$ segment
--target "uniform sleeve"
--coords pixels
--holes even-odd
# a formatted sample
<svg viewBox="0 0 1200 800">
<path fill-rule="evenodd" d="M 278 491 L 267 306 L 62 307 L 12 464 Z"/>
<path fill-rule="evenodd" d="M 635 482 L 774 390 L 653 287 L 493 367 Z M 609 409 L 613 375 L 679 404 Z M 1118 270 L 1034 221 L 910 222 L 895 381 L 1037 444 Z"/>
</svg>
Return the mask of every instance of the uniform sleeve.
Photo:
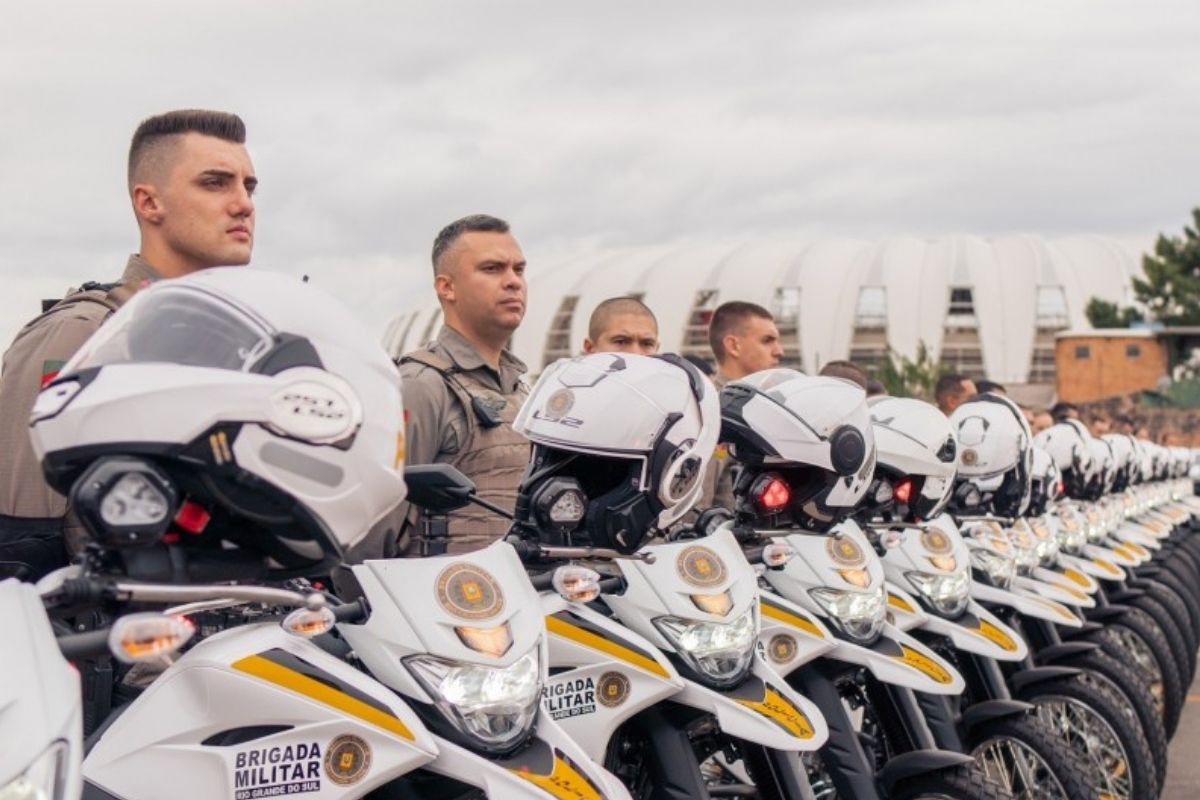
<svg viewBox="0 0 1200 800">
<path fill-rule="evenodd" d="M 403 398 L 406 426 L 405 459 L 406 464 L 435 464 L 439 455 L 457 453 L 458 443 L 454 429 L 447 421 L 447 409 L 453 400 L 442 378 L 436 371 L 419 365 L 415 368 L 406 364 L 401 369 Z"/>
<path fill-rule="evenodd" d="M 0 451 L 4 456 L 0 469 L 0 513 L 18 516 L 45 517 L 62 515 L 66 500 L 46 486 L 30 440 L 29 414 L 43 385 L 54 377 L 65 363 L 100 326 L 107 309 L 92 303 L 97 308 L 67 308 L 60 312 L 41 317 L 23 328 L 5 354 L 0 372 Z"/>
</svg>

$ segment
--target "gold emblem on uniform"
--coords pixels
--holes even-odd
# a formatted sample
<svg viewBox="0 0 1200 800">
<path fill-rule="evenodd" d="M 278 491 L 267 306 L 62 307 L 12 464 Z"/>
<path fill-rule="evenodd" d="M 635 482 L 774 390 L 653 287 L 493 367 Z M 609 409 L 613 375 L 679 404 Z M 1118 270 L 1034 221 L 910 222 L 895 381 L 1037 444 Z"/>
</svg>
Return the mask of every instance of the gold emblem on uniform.
<svg viewBox="0 0 1200 800">
<path fill-rule="evenodd" d="M 784 664 L 791 661 L 797 654 L 798 646 L 795 638 L 787 634 L 777 634 L 771 638 L 768 644 L 768 654 L 771 660 L 777 663 Z"/>
<path fill-rule="evenodd" d="M 369 771 L 371 763 L 371 749 L 366 741 L 356 736 L 347 734 L 335 738 L 327 747 L 324 760 L 324 771 L 335 784 L 346 786 L 359 782 Z"/>
<path fill-rule="evenodd" d="M 721 559 L 715 552 L 704 546 L 694 545 L 682 550 L 677 559 L 677 571 L 682 579 L 693 586 L 702 587 L 710 587 L 722 583 L 726 578 L 727 573 L 725 565 Z"/>
<path fill-rule="evenodd" d="M 828 539 L 826 545 L 827 552 L 831 559 L 844 566 L 859 566 L 864 560 L 863 551 L 855 541 L 847 536 L 836 536 Z"/>
<path fill-rule="evenodd" d="M 436 582 L 436 593 L 439 604 L 449 613 L 465 619 L 478 620 L 493 617 L 503 609 L 504 599 L 499 586 L 492 576 L 481 568 L 472 564 L 460 562 L 446 567 L 439 575 Z"/>
<path fill-rule="evenodd" d="M 962 451 L 961 456 L 962 463 L 967 466 L 974 466 L 978 461 L 978 453 L 973 449 L 967 448 Z"/>
<path fill-rule="evenodd" d="M 949 554 L 953 548 L 950 540 L 941 530 L 927 530 L 922 533 L 921 540 L 924 547 L 931 552 L 940 555 Z"/>
<path fill-rule="evenodd" d="M 597 682 L 596 697 L 599 703 L 606 707 L 613 708 L 619 706 L 628 698 L 630 690 L 630 681 L 624 674 L 614 671 L 610 671 L 602 674 Z"/>
<path fill-rule="evenodd" d="M 556 420 L 560 419 L 568 413 L 573 406 L 575 398 L 573 392 L 569 389 L 564 388 L 556 391 L 547 399 L 543 411 L 545 417 L 551 420 Z"/>
</svg>

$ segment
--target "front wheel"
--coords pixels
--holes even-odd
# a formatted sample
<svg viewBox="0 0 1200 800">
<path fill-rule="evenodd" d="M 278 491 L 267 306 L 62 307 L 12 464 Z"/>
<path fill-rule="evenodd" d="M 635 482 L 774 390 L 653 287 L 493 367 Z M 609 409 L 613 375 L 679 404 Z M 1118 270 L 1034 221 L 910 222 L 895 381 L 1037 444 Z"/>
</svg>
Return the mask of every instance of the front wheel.
<svg viewBox="0 0 1200 800">
<path fill-rule="evenodd" d="M 899 782 L 888 796 L 892 800 L 1008 800 L 1011 796 L 998 784 L 987 778 L 979 771 L 971 766 L 966 766 L 922 774 Z"/>
<path fill-rule="evenodd" d="M 974 729 L 968 742 L 969 752 L 985 775 L 1002 786 L 1017 800 L 1073 800 L 1089 796 L 1091 787 L 1081 756 L 1053 734 L 1037 717 L 1031 714 L 994 719 Z"/>
<path fill-rule="evenodd" d="M 1038 719 L 1084 758 L 1091 790 L 1089 796 L 1111 798 L 1115 800 L 1139 800 L 1158 796 L 1156 774 L 1153 759 L 1139 725 L 1121 706 L 1121 702 L 1110 692 L 1072 677 L 1045 681 L 1025 687 L 1017 698 L 1035 704 Z"/>
</svg>

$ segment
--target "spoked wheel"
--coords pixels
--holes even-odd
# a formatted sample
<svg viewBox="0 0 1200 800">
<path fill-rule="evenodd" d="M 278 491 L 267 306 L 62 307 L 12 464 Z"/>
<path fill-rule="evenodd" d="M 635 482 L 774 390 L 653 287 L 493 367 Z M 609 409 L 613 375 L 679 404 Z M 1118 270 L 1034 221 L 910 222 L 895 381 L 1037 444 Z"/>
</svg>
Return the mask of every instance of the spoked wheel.
<svg viewBox="0 0 1200 800">
<path fill-rule="evenodd" d="M 1083 755 L 1090 768 L 1088 775 L 1098 796 L 1120 800 L 1133 800 L 1143 795 L 1135 794 L 1135 783 L 1129 757 L 1112 725 L 1091 707 L 1076 698 L 1058 695 L 1046 695 L 1035 699 L 1037 716 L 1073 748 Z"/>
<path fill-rule="evenodd" d="M 979 732 L 979 738 L 972 744 L 970 754 L 987 777 L 1000 785 L 1017 800 L 1073 800 L 1092 794 L 1086 765 L 1080 755 L 1061 740 L 1034 715 L 1023 717 L 1000 718 L 989 723 Z"/>
</svg>

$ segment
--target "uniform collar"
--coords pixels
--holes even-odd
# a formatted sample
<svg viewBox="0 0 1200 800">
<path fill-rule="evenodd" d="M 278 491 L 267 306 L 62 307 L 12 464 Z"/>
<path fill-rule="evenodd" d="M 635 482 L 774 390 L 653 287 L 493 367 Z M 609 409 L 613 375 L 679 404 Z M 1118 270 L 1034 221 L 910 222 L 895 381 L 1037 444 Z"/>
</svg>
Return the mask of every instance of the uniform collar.
<svg viewBox="0 0 1200 800">
<path fill-rule="evenodd" d="M 472 344 L 453 328 L 443 324 L 438 334 L 436 341 L 455 364 L 463 371 L 470 371 L 483 368 L 499 379 L 504 390 L 509 391 L 527 370 L 527 366 L 507 349 L 502 350 L 500 358 L 500 369 L 498 375 L 495 368 L 483 360 Z"/>
<path fill-rule="evenodd" d="M 154 282 L 161 279 L 161 275 L 147 262 L 138 254 L 132 254 L 128 260 L 122 278 L 122 283 L 131 283 L 139 287 L 146 283 Z"/>
</svg>

